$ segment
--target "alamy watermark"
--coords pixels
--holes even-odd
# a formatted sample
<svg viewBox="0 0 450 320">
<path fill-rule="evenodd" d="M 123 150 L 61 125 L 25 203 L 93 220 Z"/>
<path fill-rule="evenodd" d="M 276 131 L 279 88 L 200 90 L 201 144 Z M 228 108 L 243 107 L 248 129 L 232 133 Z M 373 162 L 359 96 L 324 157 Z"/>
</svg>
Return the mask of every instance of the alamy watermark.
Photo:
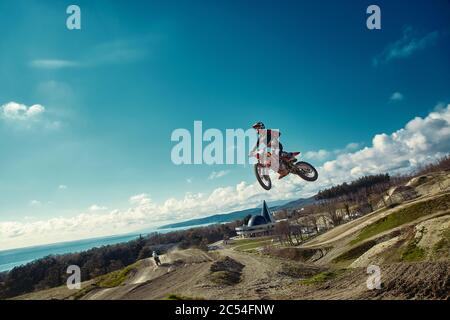
<svg viewBox="0 0 450 320">
<path fill-rule="evenodd" d="M 371 5 L 367 8 L 366 13 L 371 15 L 366 19 L 366 25 L 369 30 L 380 30 L 381 28 L 381 10 L 379 6 L 377 5 Z"/>
<path fill-rule="evenodd" d="M 193 130 L 189 130 L 185 128 L 179 128 L 174 130 L 171 135 L 171 141 L 176 142 L 171 151 L 171 160 L 176 165 L 202 165 L 200 164 L 213 165 L 254 164 L 258 162 L 275 171 L 278 171 L 279 161 L 279 129 L 274 129 L 266 130 L 244 129 L 240 128 L 234 129 L 227 129 L 223 132 L 215 128 L 210 128 L 204 131 L 203 125 L 203 121 L 194 121 Z"/>
<path fill-rule="evenodd" d="M 367 288 L 370 290 L 379 289 L 377 290 L 381 289 L 381 270 L 379 266 L 377 265 L 369 265 L 367 268 L 367 274 L 370 274 L 366 281 Z"/>
<path fill-rule="evenodd" d="M 70 265 L 67 269 L 66 273 L 70 275 L 67 280 L 66 284 L 68 289 L 71 290 L 77 290 L 81 289 L 81 270 L 79 266 L 75 265 Z"/>
<path fill-rule="evenodd" d="M 66 12 L 69 16 L 67 18 L 66 22 L 66 26 L 68 30 L 81 30 L 81 8 L 77 5 L 71 5 L 67 7 Z"/>
<path fill-rule="evenodd" d="M 67 29 L 72 30 L 81 30 L 81 9 L 79 5 L 72 4 L 67 7 L 66 12 L 69 16 L 67 17 L 66 24 Z M 366 21 L 366 25 L 369 30 L 381 30 L 381 8 L 377 5 L 369 5 L 366 10 L 366 14 L 370 15 Z"/>
</svg>

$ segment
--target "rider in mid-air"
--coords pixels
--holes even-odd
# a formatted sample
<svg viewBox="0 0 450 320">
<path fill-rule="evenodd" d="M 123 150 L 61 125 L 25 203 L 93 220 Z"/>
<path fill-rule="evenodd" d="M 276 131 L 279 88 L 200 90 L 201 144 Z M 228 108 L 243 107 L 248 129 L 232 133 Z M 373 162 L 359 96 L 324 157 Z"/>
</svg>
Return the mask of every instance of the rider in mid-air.
<svg viewBox="0 0 450 320">
<path fill-rule="evenodd" d="M 272 153 L 275 160 L 279 162 L 279 169 L 278 171 L 280 180 L 289 174 L 289 170 L 285 166 L 281 160 L 280 156 L 282 155 L 283 151 L 283 146 L 279 141 L 279 137 L 281 134 L 278 130 L 266 129 L 263 122 L 256 122 L 252 127 L 256 130 L 258 135 L 257 140 L 257 145 L 253 148 L 252 153 L 259 149 L 261 141 L 267 147 L 272 149 Z"/>
</svg>

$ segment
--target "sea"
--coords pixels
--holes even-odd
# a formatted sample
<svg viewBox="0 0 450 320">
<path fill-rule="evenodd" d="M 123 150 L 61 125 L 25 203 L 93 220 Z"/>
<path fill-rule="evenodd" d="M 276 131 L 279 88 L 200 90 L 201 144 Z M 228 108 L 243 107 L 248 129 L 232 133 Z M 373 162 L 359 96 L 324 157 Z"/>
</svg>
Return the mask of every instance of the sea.
<svg viewBox="0 0 450 320">
<path fill-rule="evenodd" d="M 148 230 L 144 233 L 135 233 L 131 234 L 88 239 L 37 246 L 0 251 L 0 272 L 8 271 L 18 266 L 24 265 L 38 259 L 51 255 L 58 255 L 86 251 L 93 248 L 127 242 L 136 239 L 141 235 L 144 236 L 152 232 L 165 233 L 173 231 L 198 227 L 205 225 L 198 225 L 181 228 L 160 229 Z"/>
</svg>

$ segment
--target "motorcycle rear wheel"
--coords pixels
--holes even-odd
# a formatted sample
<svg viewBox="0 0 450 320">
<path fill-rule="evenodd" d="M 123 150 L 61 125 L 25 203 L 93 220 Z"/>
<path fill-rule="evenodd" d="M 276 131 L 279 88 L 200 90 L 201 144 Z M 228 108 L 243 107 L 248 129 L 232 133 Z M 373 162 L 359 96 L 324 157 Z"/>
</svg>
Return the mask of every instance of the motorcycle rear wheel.
<svg viewBox="0 0 450 320">
<path fill-rule="evenodd" d="M 307 181 L 312 182 L 316 181 L 318 178 L 318 173 L 316 169 L 310 164 L 309 163 L 300 161 L 295 164 L 297 171 L 296 173 L 303 179 Z"/>
</svg>

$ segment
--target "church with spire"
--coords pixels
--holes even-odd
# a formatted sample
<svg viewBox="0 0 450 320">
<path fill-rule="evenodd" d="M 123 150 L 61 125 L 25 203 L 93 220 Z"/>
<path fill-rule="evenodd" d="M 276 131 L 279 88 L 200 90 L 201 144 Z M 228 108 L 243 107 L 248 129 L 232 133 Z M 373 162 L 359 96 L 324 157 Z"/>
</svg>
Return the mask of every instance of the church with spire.
<svg viewBox="0 0 450 320">
<path fill-rule="evenodd" d="M 259 215 L 254 215 L 249 219 L 247 224 L 236 228 L 237 235 L 244 238 L 256 237 L 267 236 L 273 234 L 274 228 L 276 222 L 271 213 L 265 201 L 263 201 L 261 212 Z"/>
</svg>

